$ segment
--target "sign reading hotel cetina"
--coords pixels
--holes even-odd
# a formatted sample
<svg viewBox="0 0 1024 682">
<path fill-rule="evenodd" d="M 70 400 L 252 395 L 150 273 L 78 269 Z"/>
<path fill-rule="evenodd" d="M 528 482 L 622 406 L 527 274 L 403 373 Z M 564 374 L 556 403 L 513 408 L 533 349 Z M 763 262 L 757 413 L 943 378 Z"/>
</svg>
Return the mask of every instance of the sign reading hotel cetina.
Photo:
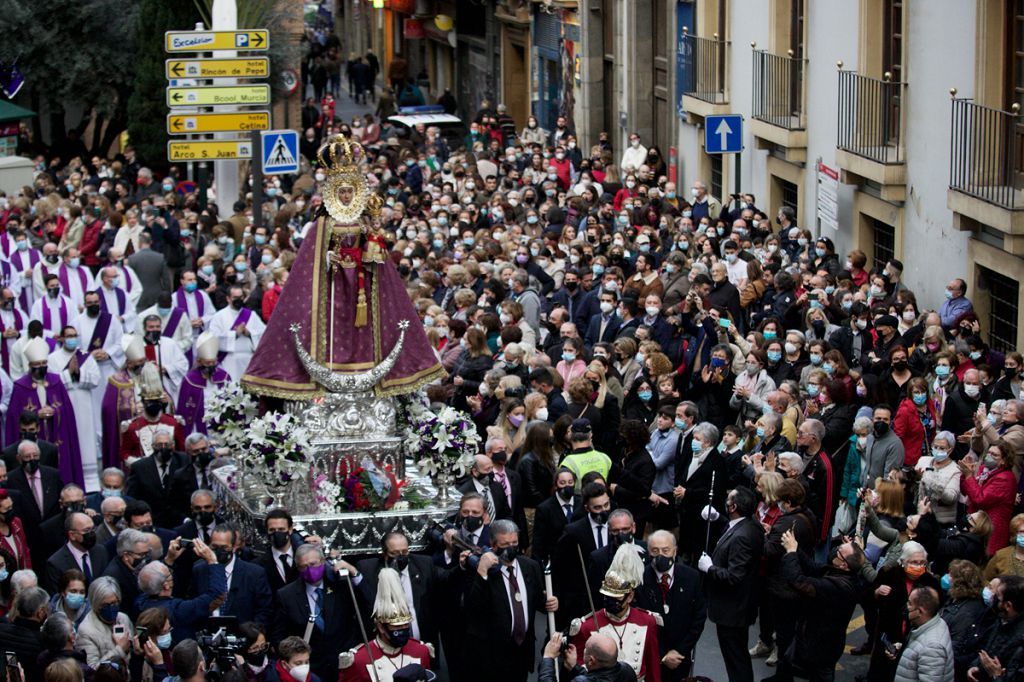
<svg viewBox="0 0 1024 682">
<path fill-rule="evenodd" d="M 229 31 L 170 31 L 165 33 L 165 52 L 199 52 L 219 50 L 267 51 L 269 43 L 268 31 L 264 29 Z"/>
</svg>

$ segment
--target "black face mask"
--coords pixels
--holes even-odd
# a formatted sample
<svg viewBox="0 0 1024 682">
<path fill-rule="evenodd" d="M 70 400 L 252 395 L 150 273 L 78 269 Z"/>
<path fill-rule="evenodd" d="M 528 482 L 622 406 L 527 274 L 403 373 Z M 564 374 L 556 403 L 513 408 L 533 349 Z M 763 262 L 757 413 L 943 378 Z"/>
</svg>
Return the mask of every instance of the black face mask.
<svg viewBox="0 0 1024 682">
<path fill-rule="evenodd" d="M 193 457 L 195 457 L 195 461 L 199 468 L 204 469 L 209 465 L 213 458 L 211 453 L 208 451 L 203 451 L 198 454 Z"/>
<path fill-rule="evenodd" d="M 35 474 L 39 469 L 40 464 L 38 459 L 32 459 L 24 462 L 23 466 L 29 474 Z"/>
<path fill-rule="evenodd" d="M 487 487 L 491 484 L 491 474 L 485 474 L 485 475 L 481 475 L 477 477 L 476 476 L 477 480 L 482 486 Z"/>
<path fill-rule="evenodd" d="M 56 264 L 58 261 L 59 257 L 55 254 L 50 254 L 52 255 L 48 255 L 44 256 L 44 258 L 48 263 L 52 264 Z"/>
<path fill-rule="evenodd" d="M 147 344 L 154 345 L 158 344 L 161 336 L 161 331 L 145 331 L 145 340 Z"/>
<path fill-rule="evenodd" d="M 406 555 L 398 555 L 400 556 L 386 558 L 386 562 L 387 566 L 399 572 L 403 571 L 409 565 L 409 557 Z"/>
<path fill-rule="evenodd" d="M 653 558 L 653 568 L 660 573 L 667 573 L 672 567 L 674 563 L 674 558 L 660 555 Z"/>
<path fill-rule="evenodd" d="M 164 405 L 163 401 L 146 401 L 144 404 L 144 409 L 146 414 L 151 417 L 154 417 L 158 415 L 163 411 Z"/>
<path fill-rule="evenodd" d="M 112 527 L 117 528 L 122 521 L 123 517 L 122 515 L 116 515 L 111 517 L 107 524 Z"/>
<path fill-rule="evenodd" d="M 503 465 L 507 463 L 508 455 L 506 451 L 500 451 L 498 452 L 492 452 L 491 457 L 492 463 L 499 465 Z"/>
<path fill-rule="evenodd" d="M 153 533 L 154 531 L 154 526 L 151 524 L 147 524 L 137 529 L 141 532 L 146 533 Z"/>
<path fill-rule="evenodd" d="M 268 534 L 273 547 L 279 550 L 286 548 L 290 542 L 290 534 L 285 531 L 275 531 Z"/>
<path fill-rule="evenodd" d="M 63 507 L 66 514 L 74 513 L 79 512 L 84 512 L 86 507 L 84 501 L 78 501 L 76 502 L 72 502 Z"/>
<path fill-rule="evenodd" d="M 89 317 L 95 318 L 99 315 L 101 308 L 100 304 L 91 304 L 86 306 L 86 311 Z"/>
<path fill-rule="evenodd" d="M 1004 375 L 1011 379 L 1016 378 L 1018 373 L 1019 369 L 1015 367 L 1011 368 L 1012 367 L 1004 367 Z"/>
<path fill-rule="evenodd" d="M 590 518 L 596 523 L 602 525 L 607 524 L 609 513 L 608 511 L 603 511 L 599 512 L 590 512 Z"/>
<path fill-rule="evenodd" d="M 625 599 L 613 597 L 606 595 L 602 595 L 603 607 L 606 612 L 612 614 L 616 615 L 622 612 L 626 608 Z"/>
<path fill-rule="evenodd" d="M 519 556 L 519 550 L 518 546 L 511 546 L 500 549 L 496 552 L 499 560 L 505 563 L 511 563 Z"/>
<path fill-rule="evenodd" d="M 258 668 L 263 665 L 266 658 L 266 652 L 246 652 L 243 656 L 246 663 L 253 668 Z"/>
<path fill-rule="evenodd" d="M 632 544 L 634 539 L 632 532 L 621 532 L 610 534 L 609 540 L 611 545 L 616 548 L 625 544 Z"/>
<path fill-rule="evenodd" d="M 38 431 L 21 431 L 19 435 L 21 440 L 29 440 L 35 442 L 38 437 Z"/>
<path fill-rule="evenodd" d="M 91 530 L 82 534 L 81 545 L 87 550 L 88 550 L 95 546 L 97 539 L 95 530 Z"/>
<path fill-rule="evenodd" d="M 136 365 L 134 366 L 129 366 L 129 372 L 133 375 L 138 375 L 141 373 L 143 365 Z"/>
<path fill-rule="evenodd" d="M 160 462 L 166 464 L 169 459 L 170 459 L 172 450 L 168 447 L 163 447 L 154 449 L 154 454 Z"/>
<path fill-rule="evenodd" d="M 14 299 L 8 299 L 0 303 L 0 307 L 4 310 L 9 311 L 13 310 L 14 306 Z"/>
<path fill-rule="evenodd" d="M 875 421 L 873 424 L 873 431 L 876 437 L 880 438 L 884 436 L 889 433 L 890 428 L 890 424 L 880 421 Z"/>
<path fill-rule="evenodd" d="M 906 370 L 908 366 L 907 361 L 903 360 L 899 361 L 892 362 L 893 369 L 901 372 Z"/>
<path fill-rule="evenodd" d="M 574 486 L 565 486 L 557 489 L 557 494 L 560 499 L 564 502 L 568 502 L 573 498 L 574 492 Z"/>
<path fill-rule="evenodd" d="M 131 561 L 131 568 L 135 571 L 139 570 L 147 561 L 147 557 L 134 557 Z"/>
<path fill-rule="evenodd" d="M 472 533 L 483 527 L 483 518 L 475 516 L 466 516 L 462 518 L 462 524 L 464 529 L 468 532 Z"/>
<path fill-rule="evenodd" d="M 33 367 L 29 370 L 33 379 L 40 381 L 45 379 L 47 374 L 47 367 Z"/>
<path fill-rule="evenodd" d="M 411 270 L 409 266 L 405 265 L 399 265 L 397 269 L 401 277 L 407 277 L 411 274 Z"/>
<path fill-rule="evenodd" d="M 215 548 L 214 553 L 219 564 L 225 565 L 229 563 L 234 556 L 233 550 L 229 548 Z"/>
<path fill-rule="evenodd" d="M 575 281 L 571 282 L 565 282 L 565 288 L 571 292 L 575 291 L 578 287 L 579 283 Z"/>
<path fill-rule="evenodd" d="M 199 511 L 194 514 L 194 518 L 197 525 L 204 527 L 207 527 L 215 521 L 215 516 L 214 512 L 208 511 Z"/>
<path fill-rule="evenodd" d="M 388 632 L 387 638 L 393 647 L 401 649 L 408 643 L 411 637 L 411 628 L 403 628 L 398 630 L 392 630 Z"/>
<path fill-rule="evenodd" d="M 231 299 L 231 304 L 232 308 L 236 310 L 240 310 L 244 303 L 244 299 L 239 297 Z"/>
</svg>

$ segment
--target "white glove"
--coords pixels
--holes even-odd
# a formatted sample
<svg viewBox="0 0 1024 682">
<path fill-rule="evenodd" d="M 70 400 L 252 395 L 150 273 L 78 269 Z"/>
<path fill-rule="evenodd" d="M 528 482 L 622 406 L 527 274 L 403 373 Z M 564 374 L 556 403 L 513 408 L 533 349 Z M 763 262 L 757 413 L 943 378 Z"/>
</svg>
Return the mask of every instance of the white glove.
<svg viewBox="0 0 1024 682">
<path fill-rule="evenodd" d="M 698 569 L 702 572 L 706 573 L 713 564 L 712 559 L 706 553 L 702 553 L 698 561 Z"/>
<path fill-rule="evenodd" d="M 701 516 L 705 521 L 716 521 L 720 518 L 720 514 L 714 507 L 709 504 L 702 509 Z"/>
</svg>

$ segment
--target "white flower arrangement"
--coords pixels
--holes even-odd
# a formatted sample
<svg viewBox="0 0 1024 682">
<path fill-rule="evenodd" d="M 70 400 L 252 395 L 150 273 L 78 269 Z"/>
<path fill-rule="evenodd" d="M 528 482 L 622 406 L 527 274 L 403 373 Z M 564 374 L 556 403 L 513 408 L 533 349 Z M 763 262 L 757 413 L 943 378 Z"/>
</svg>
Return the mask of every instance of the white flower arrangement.
<svg viewBox="0 0 1024 682">
<path fill-rule="evenodd" d="M 244 390 L 238 382 L 229 382 L 206 398 L 204 405 L 204 416 L 211 434 L 223 446 L 235 452 L 241 451 L 245 445 L 247 425 L 255 419 L 257 414 L 257 403 L 253 396 Z"/>
<path fill-rule="evenodd" d="M 446 405 L 436 413 L 430 409 L 424 396 L 420 394 L 411 396 L 401 402 L 402 410 L 400 421 L 403 444 L 407 455 L 416 461 L 421 473 L 436 478 L 440 475 L 449 480 L 463 475 L 473 464 L 473 458 L 479 451 L 480 438 L 475 425 L 467 414 Z"/>
</svg>

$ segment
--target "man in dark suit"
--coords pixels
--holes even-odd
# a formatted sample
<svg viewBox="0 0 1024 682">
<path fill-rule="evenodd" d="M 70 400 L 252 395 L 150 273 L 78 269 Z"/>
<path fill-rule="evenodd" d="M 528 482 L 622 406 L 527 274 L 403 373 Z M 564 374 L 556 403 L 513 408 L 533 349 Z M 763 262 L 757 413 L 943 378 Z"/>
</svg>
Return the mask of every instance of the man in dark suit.
<svg viewBox="0 0 1024 682">
<path fill-rule="evenodd" d="M 618 301 L 618 294 L 614 291 L 602 289 L 599 295 L 600 299 L 600 314 L 592 317 L 587 325 L 584 340 L 587 348 L 592 349 L 596 344 L 604 342 L 611 343 L 617 338 L 623 320 L 616 312 Z"/>
<path fill-rule="evenodd" d="M 562 606 L 556 614 L 556 625 L 562 629 L 574 618 L 579 617 L 591 611 L 590 602 L 586 587 L 588 575 L 580 557 L 587 560 L 597 548 L 609 545 L 608 522 L 611 502 L 604 484 L 594 482 L 583 487 L 582 494 L 582 504 L 586 516 L 567 525 L 552 554 L 552 576 L 554 592 L 559 596 Z"/>
<path fill-rule="evenodd" d="M 293 519 L 286 509 L 276 508 L 267 513 L 264 522 L 269 541 L 269 548 L 256 562 L 264 569 L 271 592 L 275 594 L 287 584 L 295 580 L 299 576 L 295 566 L 295 551 L 303 542 L 302 536 L 294 530 Z"/>
<path fill-rule="evenodd" d="M 515 521 L 521 530 L 520 547 L 525 551 L 529 546 L 529 539 L 525 513 L 522 502 L 522 479 L 518 471 L 507 466 L 509 454 L 507 450 L 505 440 L 501 438 L 489 438 L 485 444 L 485 455 L 490 458 L 493 467 L 491 477 L 495 485 L 501 490 L 506 502 L 510 509 L 511 520 Z"/>
<path fill-rule="evenodd" d="M 755 593 L 755 585 L 764 545 L 764 531 L 758 523 L 751 518 L 756 510 L 757 498 L 753 492 L 745 488 L 738 488 L 728 492 L 726 505 L 730 525 L 718 541 L 711 556 L 702 553 L 697 568 L 706 574 L 705 585 L 708 596 L 708 617 L 717 625 L 717 636 L 730 681 L 752 682 L 753 674 L 748 647 L 749 626 L 756 618 L 757 599 Z"/>
<path fill-rule="evenodd" d="M 491 524 L 493 550 L 481 556 L 476 573 L 472 578 L 466 595 L 465 610 L 467 621 L 467 644 L 477 671 L 487 671 L 486 678 L 500 682 L 524 682 L 535 668 L 535 613 L 558 611 L 558 598 L 545 595 L 542 571 L 538 562 L 518 555 L 519 530 L 515 523 L 500 519 Z"/>
<path fill-rule="evenodd" d="M 164 554 L 168 552 L 171 543 L 176 537 L 172 530 L 154 526 L 152 510 L 148 504 L 141 500 L 135 500 L 131 503 L 126 505 L 124 516 L 125 527 L 156 535 L 160 539 Z M 104 546 L 109 556 L 114 555 L 119 535 L 107 542 Z M 159 556 L 153 556 L 152 559 L 159 559 Z"/>
<path fill-rule="evenodd" d="M 594 550 L 587 558 L 588 573 L 592 595 L 596 604 L 600 599 L 600 587 L 606 573 L 610 567 L 615 554 L 619 547 L 624 544 L 634 544 L 640 549 L 639 554 L 642 559 L 647 559 L 647 545 L 642 539 L 636 538 L 636 526 L 633 514 L 628 510 L 620 507 L 611 512 L 608 519 L 608 544 L 603 547 Z"/>
<path fill-rule="evenodd" d="M 189 463 L 189 459 L 184 453 L 172 451 L 167 457 L 155 454 L 140 458 L 131 464 L 127 485 L 127 494 L 136 499 L 142 500 L 157 507 L 156 521 L 161 527 L 175 526 L 180 517 L 172 511 L 171 506 L 168 502 L 175 472 L 186 467 Z"/>
<path fill-rule="evenodd" d="M 122 497 L 108 497 L 103 500 L 100 506 L 100 516 L 95 518 L 97 538 L 97 544 L 104 545 L 118 534 L 123 527 L 123 520 L 126 507 L 126 500 Z"/>
<path fill-rule="evenodd" d="M 312 672 L 323 680 L 338 680 L 338 654 L 355 645 L 358 639 L 358 632 L 355 613 L 362 605 L 354 606 L 347 580 L 361 581 L 361 577 L 354 567 L 342 560 L 332 565 L 326 562 L 321 545 L 304 544 L 295 551 L 295 566 L 302 578 L 285 586 L 276 595 L 271 644 L 275 646 L 288 636 L 297 636 L 308 640 L 312 653 L 310 661 Z M 349 571 L 347 576 L 337 573 L 341 569 Z"/>
<path fill-rule="evenodd" d="M 216 500 L 209 490 L 197 490 L 192 494 L 190 502 L 190 515 L 184 522 L 172 530 L 173 536 L 191 540 L 200 539 L 207 544 L 211 544 L 213 532 L 222 519 L 218 516 Z M 174 590 L 175 597 L 190 594 L 190 586 L 193 573 L 193 564 L 196 560 L 196 556 L 191 547 L 187 547 L 182 554 L 182 560 L 175 563 L 174 570 L 175 583 Z M 246 621 L 239 619 L 240 623 Z"/>
<path fill-rule="evenodd" d="M 382 538 L 382 556 L 362 560 L 356 566 L 363 578 L 359 586 L 363 593 L 366 604 L 372 604 L 376 601 L 379 572 L 383 567 L 390 567 L 397 571 L 403 586 L 413 619 L 410 625 L 413 639 L 433 644 L 435 652 L 439 650 L 439 627 L 437 621 L 436 587 L 447 580 L 450 571 L 440 569 L 434 565 L 428 557 L 410 554 L 408 537 L 400 531 L 391 531 Z"/>
<path fill-rule="evenodd" d="M 661 616 L 663 624 L 658 629 L 659 652 L 661 656 L 661 678 L 663 682 L 680 682 L 688 677 L 693 663 L 693 653 L 705 625 L 707 611 L 700 573 L 687 565 L 676 561 L 676 539 L 669 531 L 657 530 L 648 537 L 648 548 L 652 562 L 645 568 L 643 585 L 637 590 L 636 601 L 638 606 Z"/>
<path fill-rule="evenodd" d="M 40 527 L 44 521 L 58 515 L 60 511 L 60 497 L 63 485 L 58 469 L 40 464 L 40 451 L 38 445 L 31 441 L 22 441 L 18 446 L 18 461 L 20 466 L 8 474 L 7 486 L 20 494 L 21 503 L 15 513 L 21 519 L 26 536 L 29 540 L 31 557 L 34 566 L 44 566 L 49 556 L 42 544 L 37 541 L 40 536 Z"/>
<path fill-rule="evenodd" d="M 494 480 L 493 471 L 494 467 L 490 458 L 485 455 L 476 455 L 470 474 L 470 479 L 458 487 L 458 491 L 463 494 L 473 492 L 480 494 L 484 499 L 484 504 L 488 523 L 498 519 L 512 520 L 512 510 L 508 503 L 502 486 Z"/>
<path fill-rule="evenodd" d="M 134 620 L 138 615 L 136 600 L 140 593 L 138 583 L 138 571 L 149 560 L 150 552 L 148 540 L 145 534 L 138 530 L 127 528 L 117 536 L 115 548 L 103 574 L 116 580 L 121 590 L 121 610 Z"/>
<path fill-rule="evenodd" d="M 144 310 L 155 304 L 160 294 L 170 293 L 170 280 L 169 273 L 164 255 L 152 249 L 152 237 L 144 231 L 139 237 L 139 243 L 140 249 L 128 257 L 128 264 L 138 276 L 142 287 L 142 294 L 136 306 L 137 310 Z"/>
<path fill-rule="evenodd" d="M 548 420 L 552 424 L 560 417 L 567 412 L 568 408 L 561 391 L 554 388 L 554 382 L 550 368 L 539 368 L 532 371 L 529 376 L 531 388 L 544 394 L 547 398 Z"/>
<path fill-rule="evenodd" d="M 86 508 L 100 514 L 102 503 L 105 499 L 115 497 L 128 502 L 134 499 L 125 494 L 126 484 L 126 478 L 124 473 L 120 468 L 110 467 L 103 470 L 100 475 L 101 491 L 90 493 L 85 497 Z"/>
<path fill-rule="evenodd" d="M 579 520 L 585 514 L 581 496 L 575 493 L 575 474 L 570 470 L 563 467 L 556 472 L 556 493 L 538 505 L 535 512 L 532 543 L 532 556 L 543 565 L 551 558 L 557 542 L 570 522 Z"/>
<path fill-rule="evenodd" d="M 73 512 L 84 512 L 94 519 L 98 516 L 86 509 L 85 504 L 85 494 L 81 487 L 73 483 L 69 483 L 62 488 L 59 498 L 60 513 L 40 523 L 38 538 L 30 538 L 30 545 L 41 548 L 43 554 L 47 559 L 62 546 L 66 539 L 65 533 L 67 516 Z"/>
<path fill-rule="evenodd" d="M 254 621 L 268 627 L 271 619 L 273 599 L 264 571 L 258 566 L 236 556 L 234 549 L 237 538 L 236 531 L 226 525 L 217 525 L 212 533 L 210 543 L 219 563 L 224 564 L 228 593 L 214 602 L 216 609 L 211 612 L 211 616 L 234 616 L 238 623 Z M 205 561 L 196 561 L 192 567 L 191 587 L 193 596 L 205 593 L 208 588 L 210 579 L 209 566 Z"/>
<path fill-rule="evenodd" d="M 15 653 L 28 681 L 43 680 L 43 673 L 37 661 L 44 648 L 41 631 L 41 627 L 48 615 L 48 596 L 42 588 L 32 587 L 24 590 L 14 604 L 14 611 L 8 614 L 9 620 L 0 623 L 0 639 L 5 650 Z"/>
<path fill-rule="evenodd" d="M 170 502 L 174 512 L 183 518 L 189 516 L 192 494 L 200 489 L 210 490 L 212 478 L 210 466 L 213 460 L 213 456 L 208 439 L 204 434 L 196 432 L 188 436 L 185 440 L 185 447 L 188 458 L 188 463 L 173 473 L 171 479 Z"/>
<path fill-rule="evenodd" d="M 675 461 L 675 485 L 673 493 L 679 517 L 681 545 L 679 549 L 684 561 L 692 565 L 701 552 L 706 551 L 705 542 L 708 524 L 712 522 L 710 543 L 712 547 L 722 524 L 704 520 L 701 514 L 710 501 L 715 510 L 721 510 L 725 495 L 727 477 L 724 458 L 715 450 L 719 440 L 718 428 L 707 422 L 699 423 L 685 438 L 680 438 Z M 715 488 L 712 494 L 712 480 Z"/>
<path fill-rule="evenodd" d="M 80 569 L 85 576 L 86 588 L 97 577 L 103 574 L 108 561 L 108 555 L 104 547 L 96 545 L 96 532 L 92 518 L 85 513 L 73 512 L 65 517 L 64 525 L 67 542 L 49 557 L 46 564 L 45 585 L 47 590 L 52 593 L 57 591 L 62 574 L 69 569 Z"/>
<path fill-rule="evenodd" d="M 40 463 L 45 466 L 58 468 L 58 450 L 56 446 L 48 441 L 38 439 L 39 429 L 39 422 L 37 413 L 33 410 L 23 410 L 19 417 L 20 436 L 18 441 L 7 446 L 1 453 L 9 471 L 19 466 L 17 455 L 18 446 L 22 440 L 29 440 L 36 443 L 40 451 Z"/>
</svg>

